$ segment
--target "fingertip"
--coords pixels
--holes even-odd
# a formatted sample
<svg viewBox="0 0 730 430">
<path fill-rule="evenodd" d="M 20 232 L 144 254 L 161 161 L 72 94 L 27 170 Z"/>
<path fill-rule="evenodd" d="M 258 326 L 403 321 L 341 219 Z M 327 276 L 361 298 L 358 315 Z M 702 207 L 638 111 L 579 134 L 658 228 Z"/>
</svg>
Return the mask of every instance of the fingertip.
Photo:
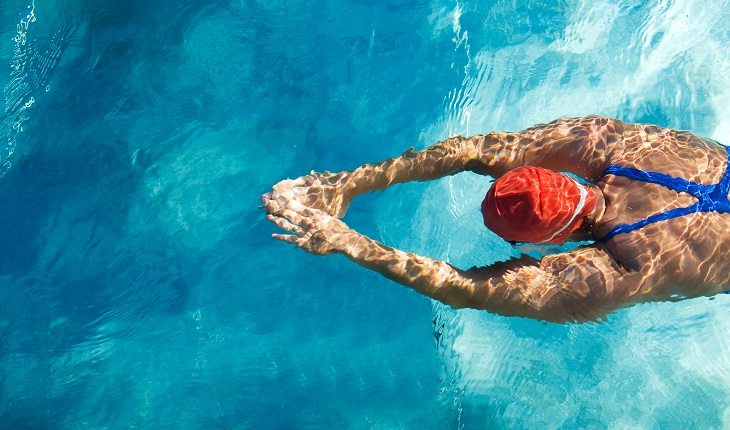
<svg viewBox="0 0 730 430">
<path fill-rule="evenodd" d="M 277 234 L 272 234 L 272 238 L 283 241 L 289 243 L 294 243 L 294 239 L 295 240 L 291 235 Z"/>
<path fill-rule="evenodd" d="M 270 199 L 271 193 L 265 193 L 261 195 L 260 200 L 260 204 L 259 208 L 265 207 L 267 201 Z"/>
</svg>

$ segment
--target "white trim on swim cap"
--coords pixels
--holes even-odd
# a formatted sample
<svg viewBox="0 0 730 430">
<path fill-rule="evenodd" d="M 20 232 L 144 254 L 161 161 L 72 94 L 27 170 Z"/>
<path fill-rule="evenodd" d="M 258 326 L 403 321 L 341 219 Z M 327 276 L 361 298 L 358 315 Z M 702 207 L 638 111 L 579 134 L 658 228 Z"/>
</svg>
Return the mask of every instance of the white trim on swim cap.
<svg viewBox="0 0 730 430">
<path fill-rule="evenodd" d="M 539 242 L 540 244 L 549 242 L 559 235 L 561 233 L 579 216 L 585 205 L 586 200 L 587 196 L 587 189 L 581 184 L 572 178 L 568 177 L 578 186 L 580 193 L 580 200 L 573 214 L 569 220 L 565 224 L 565 225 L 558 230 L 549 238 L 543 241 Z"/>
</svg>

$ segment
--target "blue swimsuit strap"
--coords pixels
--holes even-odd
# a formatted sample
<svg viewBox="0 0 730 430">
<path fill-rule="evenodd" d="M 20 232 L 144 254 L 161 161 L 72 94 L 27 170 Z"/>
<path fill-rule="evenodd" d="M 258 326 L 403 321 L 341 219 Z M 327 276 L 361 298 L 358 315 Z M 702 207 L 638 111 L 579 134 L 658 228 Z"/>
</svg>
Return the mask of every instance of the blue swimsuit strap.
<svg viewBox="0 0 730 430">
<path fill-rule="evenodd" d="M 671 219 L 697 212 L 705 212 L 714 211 L 722 213 L 730 212 L 730 200 L 726 197 L 730 191 L 730 147 L 725 147 L 728 158 L 727 165 L 720 183 L 709 185 L 698 184 L 682 178 L 676 178 L 663 173 L 639 170 L 634 168 L 612 165 L 604 171 L 604 176 L 609 174 L 660 185 L 677 192 L 687 193 L 697 198 L 697 202 L 687 207 L 673 209 L 653 215 L 632 224 L 620 224 L 598 240 L 604 243 L 619 234 L 631 232 L 653 223 Z"/>
</svg>

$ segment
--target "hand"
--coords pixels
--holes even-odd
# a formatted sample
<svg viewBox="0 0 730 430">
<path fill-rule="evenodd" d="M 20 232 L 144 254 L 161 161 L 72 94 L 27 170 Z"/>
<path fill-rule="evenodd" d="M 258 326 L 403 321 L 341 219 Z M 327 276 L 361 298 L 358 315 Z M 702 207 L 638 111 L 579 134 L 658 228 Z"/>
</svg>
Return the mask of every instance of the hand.
<svg viewBox="0 0 730 430">
<path fill-rule="evenodd" d="M 312 171 L 310 174 L 293 180 L 289 179 L 281 181 L 274 186 L 272 192 L 264 195 L 262 199 L 274 200 L 280 203 L 291 201 L 296 201 L 311 208 L 323 211 L 332 216 L 339 218 L 344 216 L 353 197 L 347 187 L 350 172 L 342 172 L 334 174 L 328 172 L 320 173 Z"/>
<path fill-rule="evenodd" d="M 313 254 L 322 255 L 338 252 L 343 252 L 349 245 L 354 232 L 342 221 L 322 211 L 310 208 L 293 199 L 286 206 L 282 206 L 277 202 L 271 206 L 276 208 L 265 217 L 279 227 L 294 234 L 272 234 L 273 238 L 295 245 Z"/>
</svg>

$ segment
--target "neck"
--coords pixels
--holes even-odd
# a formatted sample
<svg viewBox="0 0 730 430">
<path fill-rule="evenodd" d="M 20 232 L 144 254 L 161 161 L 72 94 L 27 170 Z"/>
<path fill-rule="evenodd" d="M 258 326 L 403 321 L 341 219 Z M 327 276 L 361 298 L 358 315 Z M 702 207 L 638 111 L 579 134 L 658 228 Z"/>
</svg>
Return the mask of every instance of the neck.
<svg viewBox="0 0 730 430">
<path fill-rule="evenodd" d="M 603 193 L 600 188 L 596 186 L 591 184 L 586 186 L 588 190 L 594 194 L 595 198 L 595 206 L 593 211 L 590 216 L 590 220 L 591 224 L 595 224 L 601 220 L 605 213 L 606 207 L 606 202 Z"/>
<path fill-rule="evenodd" d="M 601 190 L 597 186 L 590 184 L 592 185 L 584 185 L 595 201 L 595 204 L 592 212 L 584 216 L 584 221 L 580 228 L 571 234 L 567 240 L 570 241 L 576 241 L 591 240 L 593 237 L 593 228 L 595 224 L 601 220 L 605 212 L 606 206 L 605 198 Z"/>
</svg>

